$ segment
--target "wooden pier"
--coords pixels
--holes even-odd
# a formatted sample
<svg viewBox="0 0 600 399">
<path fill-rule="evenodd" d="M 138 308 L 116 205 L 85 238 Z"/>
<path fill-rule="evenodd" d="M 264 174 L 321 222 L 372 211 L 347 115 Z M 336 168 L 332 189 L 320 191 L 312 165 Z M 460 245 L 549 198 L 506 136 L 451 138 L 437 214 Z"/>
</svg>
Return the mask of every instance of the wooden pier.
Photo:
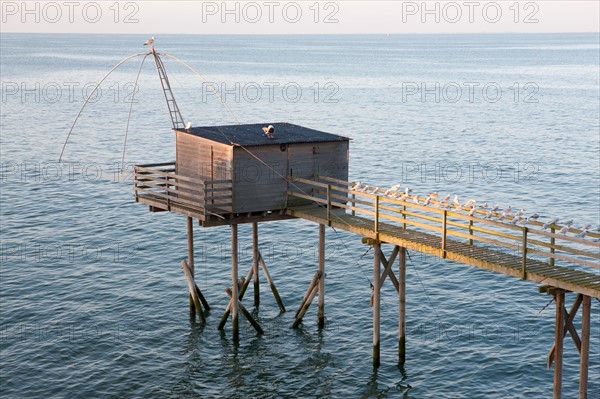
<svg viewBox="0 0 600 399">
<path fill-rule="evenodd" d="M 324 294 L 326 273 L 324 259 L 325 225 L 360 235 L 365 243 L 374 247 L 373 294 L 373 363 L 376 368 L 380 362 L 380 288 L 386 280 L 392 281 L 399 296 L 398 359 L 403 364 L 406 354 L 405 287 L 406 249 L 412 250 L 540 284 L 539 291 L 553 295 L 556 303 L 555 340 L 548 356 L 548 368 L 554 363 L 554 398 L 561 398 L 563 339 L 569 333 L 580 353 L 580 398 L 587 398 L 591 297 L 600 298 L 600 275 L 596 269 L 600 269 L 599 234 L 588 233 L 589 239 L 573 237 L 582 230 L 569 229 L 569 235 L 556 233 L 562 226 L 552 224 L 547 232 L 538 221 L 530 221 L 525 225 L 509 223 L 513 216 L 508 216 L 505 223 L 485 218 L 486 210 L 478 209 L 470 217 L 464 209 L 450 208 L 434 199 L 428 206 L 422 205 L 425 197 L 406 201 L 375 194 L 352 190 L 353 183 L 316 174 L 311 178 L 287 176 L 289 186 L 287 203 L 302 203 L 268 212 L 231 213 L 231 181 L 192 181 L 186 177 L 178 176 L 173 163 L 139 166 L 135 168 L 135 201 L 149 205 L 151 211 L 172 211 L 198 220 L 201 226 L 232 226 L 232 289 L 228 293 L 232 299 L 237 295 L 240 301 L 231 301 L 219 327 L 223 328 L 231 307 L 234 340 L 238 337 L 237 313 L 246 288 L 255 277 L 255 307 L 259 304 L 257 268 L 262 258 L 258 250 L 257 222 L 299 218 L 319 224 L 319 259 L 318 268 L 297 311 L 293 327 L 300 324 L 314 298 L 318 294 L 318 326 L 325 325 Z M 241 223 L 253 223 L 254 262 L 246 278 L 237 281 L 237 225 Z M 581 336 L 571 323 L 583 303 Z M 565 292 L 578 293 L 571 309 L 566 311 Z M 383 250 L 384 243 L 392 245 L 393 249 L 388 259 Z M 397 257 L 399 261 L 397 276 L 392 268 Z M 281 309 L 285 311 L 278 293 L 273 289 Z M 268 272 L 263 260 L 262 265 L 267 276 Z M 253 324 L 260 333 L 260 326 Z M 275 287 L 269 275 L 269 283 Z"/>
</svg>

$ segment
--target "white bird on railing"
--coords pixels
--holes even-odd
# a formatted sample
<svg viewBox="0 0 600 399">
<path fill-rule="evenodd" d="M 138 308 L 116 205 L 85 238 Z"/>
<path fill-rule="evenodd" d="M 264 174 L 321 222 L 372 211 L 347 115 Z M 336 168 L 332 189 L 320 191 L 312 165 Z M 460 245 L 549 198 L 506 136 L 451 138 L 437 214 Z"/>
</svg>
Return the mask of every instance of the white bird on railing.
<svg viewBox="0 0 600 399">
<path fill-rule="evenodd" d="M 511 215 L 510 214 L 512 210 L 512 206 L 509 205 L 508 207 L 504 209 L 504 211 L 507 215 Z"/>
<path fill-rule="evenodd" d="M 437 199 L 438 197 L 438 192 L 431 192 L 433 193 L 429 193 L 428 196 L 434 199 Z"/>
<path fill-rule="evenodd" d="M 464 205 L 465 207 L 474 206 L 476 204 L 476 200 L 472 199 L 470 199 L 466 201 Z"/>
<path fill-rule="evenodd" d="M 581 229 L 583 230 L 587 230 L 591 229 L 591 224 L 585 224 L 583 225 L 582 225 Z"/>
<path fill-rule="evenodd" d="M 535 220 L 536 220 L 541 216 L 537 213 L 535 213 L 531 215 L 530 218 L 530 219 Z"/>
<path fill-rule="evenodd" d="M 566 221 L 565 220 L 564 224 L 570 226 L 572 225 L 574 221 L 572 220 L 574 219 L 570 219 Z"/>
<path fill-rule="evenodd" d="M 408 187 L 406 187 L 405 192 L 404 192 L 407 197 L 412 191 L 413 190 Z"/>
<path fill-rule="evenodd" d="M 569 225 L 566 225 L 564 226 L 560 229 L 559 234 L 561 234 L 566 235 L 569 230 Z"/>
<path fill-rule="evenodd" d="M 542 226 L 542 229 L 545 230 L 552 225 L 555 224 L 559 221 L 559 217 L 554 217 L 554 218 L 547 222 Z"/>
<path fill-rule="evenodd" d="M 502 221 L 506 218 L 507 214 L 505 210 L 498 218 L 498 221 Z"/>
<path fill-rule="evenodd" d="M 152 45 L 154 43 L 155 39 L 155 38 L 153 35 L 151 38 L 146 40 L 144 44 L 144 46 L 148 45 Z"/>
<path fill-rule="evenodd" d="M 422 205 L 427 206 L 430 204 L 432 196 L 431 198 L 431 193 L 430 196 L 429 194 L 425 200 L 424 204 Z"/>
<path fill-rule="evenodd" d="M 485 217 L 485 219 L 491 219 L 493 216 L 494 212 L 490 210 L 490 212 L 489 210 Z"/>
<path fill-rule="evenodd" d="M 489 203 L 485 202 L 483 204 L 479 206 L 481 209 L 486 209 L 488 208 L 488 204 Z"/>
<path fill-rule="evenodd" d="M 370 190 L 371 194 L 377 194 L 379 191 L 379 187 L 370 187 Z"/>
<path fill-rule="evenodd" d="M 524 225 L 525 225 L 529 222 L 529 218 L 528 217 L 524 217 L 526 218 L 521 219 L 521 223 Z"/>
<path fill-rule="evenodd" d="M 451 195 L 449 194 L 448 194 L 441 200 L 445 202 L 449 201 Z"/>
<path fill-rule="evenodd" d="M 468 215 L 468 216 L 472 216 L 470 217 L 474 216 L 475 213 L 477 208 L 474 205 L 469 212 Z"/>
<path fill-rule="evenodd" d="M 516 216 L 520 216 L 519 217 L 524 215 L 526 211 L 525 209 L 522 209 L 518 212 L 517 212 Z"/>
<path fill-rule="evenodd" d="M 498 211 L 499 207 L 499 204 L 495 204 L 492 208 L 491 211 L 494 212 Z"/>
<path fill-rule="evenodd" d="M 515 216 L 509 223 L 512 225 L 516 225 L 518 222 L 519 221 L 519 217 L 517 216 Z"/>
<path fill-rule="evenodd" d="M 580 238 L 585 238 L 585 237 L 587 233 L 587 229 L 583 229 L 581 232 L 576 235 L 575 236 L 575 237 Z"/>
<path fill-rule="evenodd" d="M 359 181 L 357 182 L 352 186 L 351 190 L 352 190 L 356 191 L 362 187 L 362 183 Z"/>
<path fill-rule="evenodd" d="M 413 202 L 418 205 L 420 205 L 420 204 L 419 200 L 418 195 L 414 195 L 413 198 Z"/>
<path fill-rule="evenodd" d="M 460 205 L 460 203 L 459 198 L 457 194 L 455 194 L 453 202 L 456 205 Z"/>
<path fill-rule="evenodd" d="M 394 191 L 398 191 L 401 187 L 401 186 L 402 185 L 398 184 L 393 186 L 390 188 L 390 190 L 396 192 Z"/>
</svg>

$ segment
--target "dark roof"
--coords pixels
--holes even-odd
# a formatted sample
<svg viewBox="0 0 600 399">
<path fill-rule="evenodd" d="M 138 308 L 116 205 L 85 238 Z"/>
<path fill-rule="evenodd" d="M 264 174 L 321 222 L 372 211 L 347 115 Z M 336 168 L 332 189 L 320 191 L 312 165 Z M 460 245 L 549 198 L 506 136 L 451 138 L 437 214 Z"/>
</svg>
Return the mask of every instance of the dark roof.
<svg viewBox="0 0 600 399">
<path fill-rule="evenodd" d="M 244 124 L 220 126 L 192 127 L 187 131 L 183 129 L 178 130 L 184 132 L 217 142 L 225 144 L 235 144 L 243 146 L 252 146 L 278 144 L 346 141 L 350 140 L 350 138 L 320 131 L 288 123 L 263 123 L 259 124 Z M 269 139 L 263 131 L 262 127 L 268 127 L 271 124 L 274 128 L 273 138 Z"/>
</svg>

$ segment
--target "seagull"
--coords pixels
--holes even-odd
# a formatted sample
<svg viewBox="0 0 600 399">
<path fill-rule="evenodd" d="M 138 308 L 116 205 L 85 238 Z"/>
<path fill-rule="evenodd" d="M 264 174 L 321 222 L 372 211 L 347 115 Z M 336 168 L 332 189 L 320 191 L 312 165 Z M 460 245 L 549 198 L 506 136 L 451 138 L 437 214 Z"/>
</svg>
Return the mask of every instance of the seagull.
<svg viewBox="0 0 600 399">
<path fill-rule="evenodd" d="M 402 185 L 398 184 L 393 186 L 389 189 L 394 192 L 400 189 L 402 187 L 400 186 Z"/>
<path fill-rule="evenodd" d="M 460 206 L 460 203 L 459 198 L 457 194 L 455 194 L 454 199 L 453 201 L 455 205 Z"/>
<path fill-rule="evenodd" d="M 489 210 L 485 217 L 485 219 L 491 219 L 493 217 L 493 213 L 490 209 L 490 212 Z"/>
<path fill-rule="evenodd" d="M 491 211 L 494 212 L 498 211 L 499 207 L 499 204 L 495 204 L 492 208 Z"/>
<path fill-rule="evenodd" d="M 518 215 L 517 217 L 516 215 L 510 222 L 511 225 L 516 225 L 518 223 L 519 219 Z"/>
<path fill-rule="evenodd" d="M 573 219 L 570 219 L 564 222 L 564 224 L 568 226 L 571 226 L 573 223 Z"/>
<path fill-rule="evenodd" d="M 152 38 L 146 40 L 144 44 L 144 46 L 148 45 L 152 45 L 154 43 L 155 39 L 154 35 L 153 37 L 150 37 Z"/>
<path fill-rule="evenodd" d="M 566 235 L 569 230 L 569 225 L 566 225 L 562 227 L 559 232 L 561 234 Z"/>
<path fill-rule="evenodd" d="M 474 205 L 470 210 L 468 214 L 468 216 L 472 216 L 470 217 L 474 216 L 474 215 L 476 211 L 476 207 Z"/>
<path fill-rule="evenodd" d="M 591 224 L 586 224 L 582 226 L 582 230 L 589 230 L 591 228 Z"/>
<path fill-rule="evenodd" d="M 530 218 L 531 219 L 536 220 L 541 216 L 537 213 L 535 213 L 531 215 Z"/>
<path fill-rule="evenodd" d="M 269 139 L 273 139 L 274 127 L 271 125 L 267 126 L 269 127 L 263 127 L 262 129 L 264 133 Z"/>
<path fill-rule="evenodd" d="M 187 124 L 186 122 L 185 129 L 187 131 L 189 131 L 190 130 L 192 126 L 192 122 L 188 122 Z"/>
<path fill-rule="evenodd" d="M 485 202 L 483 204 L 479 206 L 481 209 L 486 209 L 488 208 L 488 204 L 489 203 Z"/>
<path fill-rule="evenodd" d="M 433 193 L 429 193 L 428 196 L 434 199 L 438 198 L 438 192 L 431 192 Z"/>
<path fill-rule="evenodd" d="M 518 212 L 517 212 L 516 216 L 520 216 L 519 217 L 524 215 L 526 211 L 525 209 L 522 209 Z"/>
<path fill-rule="evenodd" d="M 355 184 L 351 189 L 352 190 L 357 191 L 362 187 L 362 183 L 360 181 L 356 183 Z"/>
<path fill-rule="evenodd" d="M 447 201 L 445 202 L 449 201 L 450 197 L 450 194 L 447 194 L 442 200 L 443 201 Z"/>
<path fill-rule="evenodd" d="M 558 222 L 559 221 L 559 217 L 554 217 L 554 218 L 547 222 L 542 226 L 542 229 L 545 230 L 552 225 Z"/>
<path fill-rule="evenodd" d="M 574 236 L 578 238 L 583 238 L 585 237 L 587 233 L 587 229 L 584 229 L 578 234 Z"/>
<path fill-rule="evenodd" d="M 504 211 L 508 216 L 511 213 L 512 207 L 509 205 L 508 207 L 504 209 Z"/>
<path fill-rule="evenodd" d="M 431 194 L 429 195 L 428 195 L 423 205 L 426 206 L 428 206 L 430 203 L 432 196 L 431 198 Z"/>
<path fill-rule="evenodd" d="M 414 195 L 413 198 L 414 203 L 418 205 L 420 205 L 418 195 Z"/>
<path fill-rule="evenodd" d="M 501 221 L 505 219 L 507 215 L 506 211 L 504 212 L 498 217 L 498 221 Z"/>
<path fill-rule="evenodd" d="M 521 219 L 521 223 L 524 225 L 526 225 L 528 223 L 529 219 L 530 218 L 524 217 L 526 218 Z"/>
<path fill-rule="evenodd" d="M 406 187 L 405 191 L 405 195 L 408 196 L 412 191 L 413 190 L 408 187 Z"/>
</svg>

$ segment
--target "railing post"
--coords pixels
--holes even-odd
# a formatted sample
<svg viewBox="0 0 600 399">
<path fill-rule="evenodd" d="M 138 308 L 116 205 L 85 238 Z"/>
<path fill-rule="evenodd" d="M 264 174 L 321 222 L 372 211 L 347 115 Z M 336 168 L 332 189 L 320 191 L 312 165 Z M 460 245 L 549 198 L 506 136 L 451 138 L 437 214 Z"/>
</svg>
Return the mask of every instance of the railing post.
<svg viewBox="0 0 600 399">
<path fill-rule="evenodd" d="M 331 226 L 331 216 L 330 218 L 331 212 L 331 184 L 328 184 L 327 187 L 327 215 L 328 225 Z"/>
<path fill-rule="evenodd" d="M 447 210 L 443 210 L 442 227 L 442 239 L 441 246 L 442 254 L 442 258 L 446 258 L 446 234 L 447 226 L 446 228 L 447 222 Z"/>
<path fill-rule="evenodd" d="M 353 210 L 352 208 L 351 215 L 354 216 L 355 216 L 356 213 L 355 212 L 354 208 L 356 207 L 356 203 L 355 201 L 356 197 L 355 193 L 352 193 L 352 204 Z"/>
<path fill-rule="evenodd" d="M 472 236 L 473 234 L 473 220 L 469 220 L 469 235 Z M 470 238 L 469 241 L 469 245 L 473 246 L 473 239 Z"/>
<path fill-rule="evenodd" d="M 405 215 L 406 209 L 406 205 L 402 205 L 402 217 L 405 221 L 406 219 L 406 213 Z M 405 229 L 406 229 L 406 223 L 403 222 L 402 224 L 402 228 Z"/>
<path fill-rule="evenodd" d="M 521 278 L 526 280 L 527 276 L 526 264 L 527 260 L 527 241 L 528 229 L 527 227 L 523 227 L 522 249 L 522 267 Z"/>
<path fill-rule="evenodd" d="M 550 253 L 553 254 L 555 253 L 555 247 L 554 249 L 555 241 L 555 237 L 551 237 L 550 240 L 550 245 L 551 245 L 550 249 Z M 555 259 L 551 257 L 549 261 L 550 266 L 554 266 L 555 262 Z M 555 232 L 555 230 L 552 226 L 550 230 L 553 235 Z"/>
<path fill-rule="evenodd" d="M 375 200 L 375 212 L 374 225 L 374 229 L 376 236 L 377 240 L 379 237 L 379 197 L 380 196 L 376 195 Z"/>
</svg>

